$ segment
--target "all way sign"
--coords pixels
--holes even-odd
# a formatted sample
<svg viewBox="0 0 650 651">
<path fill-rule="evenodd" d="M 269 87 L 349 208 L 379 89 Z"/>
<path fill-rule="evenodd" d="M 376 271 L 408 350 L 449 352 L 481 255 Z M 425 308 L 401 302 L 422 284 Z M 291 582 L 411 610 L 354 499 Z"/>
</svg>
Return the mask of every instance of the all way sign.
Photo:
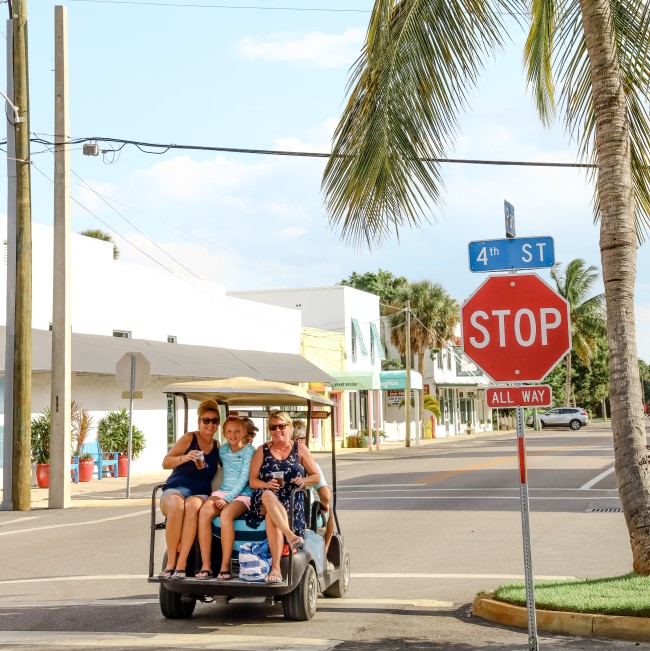
<svg viewBox="0 0 650 651">
<path fill-rule="evenodd" d="M 486 398 L 488 407 L 495 408 L 528 407 L 546 407 L 552 405 L 551 387 L 547 385 L 531 385 L 522 387 L 500 386 L 491 387 L 486 390 Z"/>
</svg>

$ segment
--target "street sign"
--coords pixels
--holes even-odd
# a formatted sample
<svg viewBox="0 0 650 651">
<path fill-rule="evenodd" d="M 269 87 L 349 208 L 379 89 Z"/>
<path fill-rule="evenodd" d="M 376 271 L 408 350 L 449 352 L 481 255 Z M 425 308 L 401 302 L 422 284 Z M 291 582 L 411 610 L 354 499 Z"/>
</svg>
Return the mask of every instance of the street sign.
<svg viewBox="0 0 650 651">
<path fill-rule="evenodd" d="M 127 390 L 142 390 L 150 377 L 150 363 L 142 353 L 127 353 L 116 363 L 116 381 L 121 388 Z M 131 387 L 132 356 L 135 355 L 135 364 L 134 385 Z"/>
<path fill-rule="evenodd" d="M 506 238 L 514 238 L 516 234 L 515 229 L 515 211 L 514 206 L 510 203 L 504 199 L 505 230 L 506 230 Z"/>
<path fill-rule="evenodd" d="M 487 406 L 494 409 L 520 407 L 546 407 L 552 405 L 552 398 L 551 387 L 547 385 L 530 385 L 525 387 L 502 386 L 489 387 L 486 391 L 486 398 Z"/>
<path fill-rule="evenodd" d="M 463 353 L 496 382 L 538 382 L 547 375 L 571 348 L 570 315 L 568 303 L 536 274 L 519 274 L 515 275 L 489 276 L 461 308 L 461 334 Z"/>
<path fill-rule="evenodd" d="M 473 241 L 469 243 L 469 264 L 471 272 L 488 272 L 523 269 L 532 269 L 552 267 L 555 262 L 553 237 L 544 236 L 542 237 L 527 237 L 504 239 Z"/>
</svg>

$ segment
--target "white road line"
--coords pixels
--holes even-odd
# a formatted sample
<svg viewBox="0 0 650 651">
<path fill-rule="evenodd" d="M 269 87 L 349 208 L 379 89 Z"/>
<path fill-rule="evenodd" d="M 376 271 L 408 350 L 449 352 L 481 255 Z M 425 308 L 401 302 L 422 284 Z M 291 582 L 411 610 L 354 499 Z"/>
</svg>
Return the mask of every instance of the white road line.
<svg viewBox="0 0 650 651">
<path fill-rule="evenodd" d="M 582 486 L 581 486 L 579 490 L 589 490 L 603 479 L 615 471 L 615 466 L 610 467 L 610 468 L 593 478 Z"/>
<path fill-rule="evenodd" d="M 351 573 L 351 577 L 360 579 L 369 578 L 391 579 L 404 578 L 422 578 L 429 579 L 434 578 L 457 579 L 511 579 L 515 580 L 524 579 L 523 575 L 494 574 L 442 573 Z M 35 578 L 5 579 L 0 581 L 0 585 L 10 585 L 44 583 L 61 582 L 105 581 L 114 580 L 122 581 L 127 580 L 135 580 L 142 581 L 148 579 L 147 575 L 111 574 L 113 575 L 85 575 Z M 575 577 L 557 576 L 535 576 L 539 579 L 566 579 Z M 105 600 L 83 600 L 83 604 L 101 603 Z M 106 600 L 107 605 L 119 603 L 119 600 Z M 0 601 L 0 606 L 7 605 Z M 54 603 L 49 601 L 44 603 Z"/>
<path fill-rule="evenodd" d="M 26 522 L 32 520 L 38 519 L 43 516 L 29 516 L 31 517 L 15 518 L 11 520 L 5 521 L 0 522 L 0 527 L 7 526 L 5 525 L 16 523 L 21 523 Z"/>
<path fill-rule="evenodd" d="M 145 514 L 150 514 L 150 509 L 112 517 L 89 521 L 85 521 L 52 525 L 15 530 L 4 532 L 0 532 L 0 536 L 13 535 L 23 533 L 28 533 L 59 528 L 78 526 L 85 526 L 91 524 L 95 524 L 118 520 L 138 516 Z"/>
<path fill-rule="evenodd" d="M 354 489 L 352 492 L 357 493 L 375 493 L 379 490 L 391 489 L 395 488 L 400 489 L 407 489 L 419 491 L 448 492 L 479 492 L 483 493 L 487 490 L 495 492 L 500 491 L 520 492 L 518 487 L 513 487 L 491 488 L 487 489 L 483 488 L 451 488 L 431 487 L 415 484 L 382 484 L 377 486 L 361 485 L 357 486 L 343 485 L 338 487 L 338 492 Z M 577 488 L 546 488 L 539 487 L 535 488 L 530 488 L 530 492 L 567 492 L 583 490 L 583 487 Z M 617 489 L 593 489 L 599 491 L 606 491 L 617 492 Z M 396 491 L 390 490 L 386 492 L 400 492 Z"/>
<path fill-rule="evenodd" d="M 519 496 L 462 495 L 461 496 L 451 495 L 410 495 L 408 496 L 382 496 L 382 500 L 388 501 L 393 500 L 416 500 L 420 499 L 435 500 L 520 500 Z M 556 497 L 550 496 L 529 496 L 530 501 L 561 500 L 568 501 L 585 500 L 589 501 L 618 499 L 618 495 L 606 496 L 595 496 L 591 495 L 586 497 L 574 496 L 560 496 Z M 369 497 L 359 497 L 345 496 L 337 495 L 337 502 L 344 501 L 360 500 L 369 501 Z M 381 491 L 375 491 L 375 495 L 381 493 Z"/>
<path fill-rule="evenodd" d="M 0 645 L 29 646 L 38 649 L 56 646 L 71 648 L 79 647 L 86 648 L 101 648 L 122 647 L 134 649 L 156 648 L 197 649 L 209 649 L 231 651 L 278 651 L 286 649 L 292 651 L 326 651 L 340 645 L 342 640 L 335 640 L 300 638 L 284 638 L 265 635 L 256 636 L 246 635 L 226 635 L 220 632 L 213 632 L 201 634 L 131 633 L 84 633 L 73 631 L 9 631 L 0 633 Z"/>
</svg>

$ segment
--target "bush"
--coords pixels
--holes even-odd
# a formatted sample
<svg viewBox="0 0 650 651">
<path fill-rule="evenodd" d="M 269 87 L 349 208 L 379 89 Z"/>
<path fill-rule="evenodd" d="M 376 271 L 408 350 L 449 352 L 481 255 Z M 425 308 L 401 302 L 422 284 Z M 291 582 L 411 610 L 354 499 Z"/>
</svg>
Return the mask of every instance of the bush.
<svg viewBox="0 0 650 651">
<path fill-rule="evenodd" d="M 108 452 L 117 452 L 121 455 L 128 455 L 129 416 L 125 408 L 118 411 L 110 412 L 99 421 L 97 432 L 97 439 L 101 450 Z M 132 459 L 137 459 L 144 449 L 146 445 L 144 435 L 140 429 L 133 425 L 132 428 Z"/>
<path fill-rule="evenodd" d="M 31 457 L 33 462 L 40 463 L 49 463 L 51 431 L 51 416 L 49 407 L 46 407 L 41 414 L 31 420 Z"/>
</svg>

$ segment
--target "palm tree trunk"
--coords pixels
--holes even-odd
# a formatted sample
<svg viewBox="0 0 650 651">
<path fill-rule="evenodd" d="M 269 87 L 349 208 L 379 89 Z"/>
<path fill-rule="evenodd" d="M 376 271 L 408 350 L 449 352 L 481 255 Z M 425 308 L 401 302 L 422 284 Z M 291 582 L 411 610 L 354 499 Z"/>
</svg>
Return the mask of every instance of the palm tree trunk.
<svg viewBox="0 0 650 651">
<path fill-rule="evenodd" d="M 424 385 L 419 394 L 419 408 L 420 428 L 420 441 L 424 440 L 424 427 L 425 423 L 424 416 Z M 418 354 L 418 371 L 423 379 L 424 377 L 424 351 Z"/>
<path fill-rule="evenodd" d="M 571 377 L 572 363 L 571 352 L 570 350 L 566 357 L 565 366 L 565 381 L 564 402 L 564 406 L 567 407 L 570 405 L 571 385 Z"/>
<path fill-rule="evenodd" d="M 590 65 L 596 126 L 595 134 L 598 165 L 597 187 L 601 213 L 600 244 L 603 279 L 605 287 L 609 352 L 611 412 L 618 489 L 630 537 L 634 572 L 650 575 L 650 471 L 646 437 L 642 416 L 641 388 L 637 354 L 634 309 L 634 292 L 637 240 L 634 222 L 634 202 L 629 134 L 624 90 L 617 59 L 609 0 L 580 0 L 583 26 Z"/>
</svg>

